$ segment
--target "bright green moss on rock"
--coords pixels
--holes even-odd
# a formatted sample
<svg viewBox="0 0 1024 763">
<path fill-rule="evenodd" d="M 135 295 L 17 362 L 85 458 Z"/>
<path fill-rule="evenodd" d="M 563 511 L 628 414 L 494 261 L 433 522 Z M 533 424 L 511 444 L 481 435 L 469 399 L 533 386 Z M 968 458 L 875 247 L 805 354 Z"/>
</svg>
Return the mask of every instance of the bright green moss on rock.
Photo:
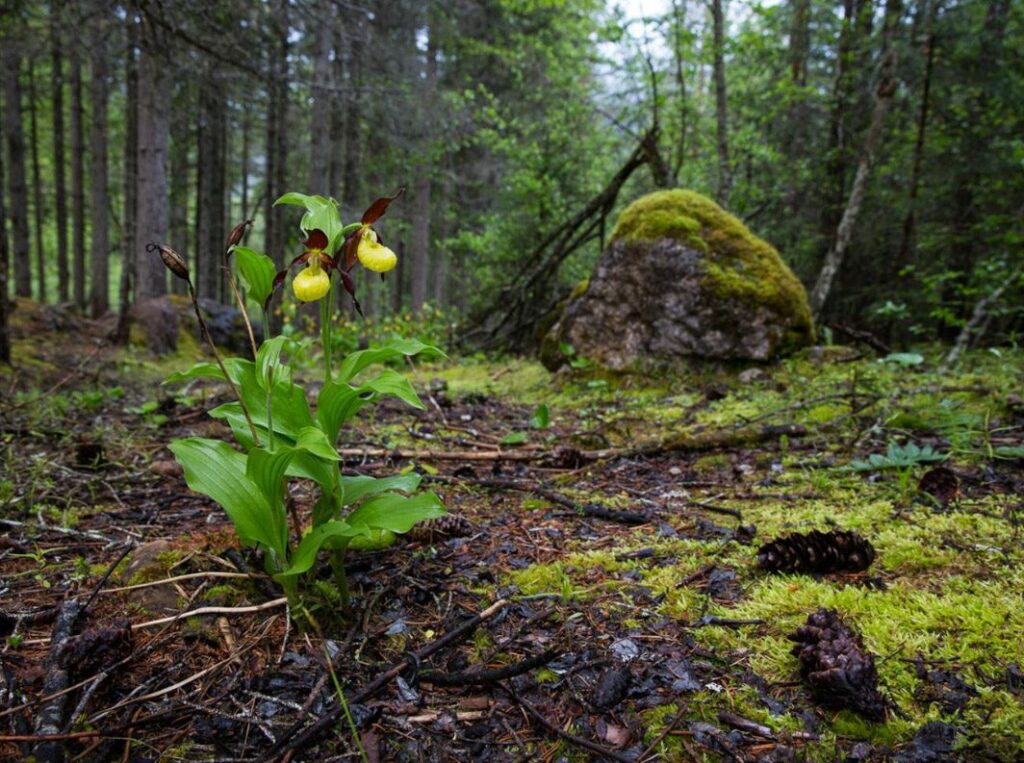
<svg viewBox="0 0 1024 763">
<path fill-rule="evenodd" d="M 622 212 L 612 235 L 612 241 L 653 242 L 663 239 L 671 239 L 706 255 L 704 262 L 707 277 L 715 294 L 721 298 L 765 305 L 784 315 L 792 314 L 797 316 L 784 343 L 787 349 L 793 349 L 814 340 L 814 325 L 805 290 L 774 247 L 756 236 L 737 218 L 724 210 L 709 198 L 692 191 L 675 189 L 652 193 L 633 202 Z"/>
</svg>

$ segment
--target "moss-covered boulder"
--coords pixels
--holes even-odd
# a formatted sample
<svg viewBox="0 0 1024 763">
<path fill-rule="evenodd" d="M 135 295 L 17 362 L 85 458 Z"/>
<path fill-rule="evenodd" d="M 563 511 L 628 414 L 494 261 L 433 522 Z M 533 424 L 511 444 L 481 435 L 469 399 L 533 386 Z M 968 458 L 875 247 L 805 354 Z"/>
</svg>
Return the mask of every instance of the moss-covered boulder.
<svg viewBox="0 0 1024 763">
<path fill-rule="evenodd" d="M 752 234 L 743 223 L 707 198 L 690 190 L 652 192 L 623 210 L 606 251 L 602 255 L 585 291 L 569 301 L 562 316 L 542 340 L 544 364 L 553 369 L 565 362 L 564 354 L 552 350 L 570 344 L 576 353 L 615 369 L 627 369 L 644 360 L 667 361 L 689 358 L 747 361 L 765 361 L 813 342 L 814 328 L 805 290 L 771 245 Z"/>
</svg>

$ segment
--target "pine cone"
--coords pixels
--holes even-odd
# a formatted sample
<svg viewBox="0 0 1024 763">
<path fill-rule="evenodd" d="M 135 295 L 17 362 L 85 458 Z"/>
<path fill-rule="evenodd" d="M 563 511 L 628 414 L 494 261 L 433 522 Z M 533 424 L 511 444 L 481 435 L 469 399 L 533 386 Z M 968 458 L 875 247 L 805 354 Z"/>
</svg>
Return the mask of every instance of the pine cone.
<svg viewBox="0 0 1024 763">
<path fill-rule="evenodd" d="M 930 496 L 939 507 L 944 509 L 959 496 L 960 480 L 956 473 L 945 467 L 936 467 L 926 472 L 922 477 L 918 485 L 919 492 Z"/>
<path fill-rule="evenodd" d="M 423 522 L 415 526 L 406 536 L 411 541 L 423 543 L 429 543 L 453 537 L 465 537 L 471 535 L 475 532 L 475 526 L 463 517 L 451 514 L 447 514 L 441 517 Z"/>
<path fill-rule="evenodd" d="M 806 534 L 792 534 L 778 538 L 761 546 L 758 552 L 757 561 L 758 567 L 771 571 L 827 573 L 841 571 L 862 571 L 870 566 L 876 555 L 872 544 L 866 539 L 854 532 L 834 530 L 826 533 L 816 531 Z"/>
<path fill-rule="evenodd" d="M 873 655 L 864 648 L 860 635 L 844 624 L 835 610 L 826 610 L 822 608 L 808 617 L 807 622 L 787 637 L 796 643 L 791 652 L 799 658 L 801 678 L 806 682 L 813 700 L 826 708 L 837 710 L 850 709 L 870 720 L 881 721 L 885 719 L 887 703 L 877 688 L 878 677 Z"/>
</svg>

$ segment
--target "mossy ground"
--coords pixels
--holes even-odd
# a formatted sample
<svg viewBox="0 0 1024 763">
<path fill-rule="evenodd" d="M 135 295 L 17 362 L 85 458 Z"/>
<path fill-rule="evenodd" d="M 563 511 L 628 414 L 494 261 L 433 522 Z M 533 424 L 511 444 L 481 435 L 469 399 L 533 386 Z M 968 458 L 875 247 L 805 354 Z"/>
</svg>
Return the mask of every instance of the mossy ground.
<svg viewBox="0 0 1024 763">
<path fill-rule="evenodd" d="M 390 549 L 354 554 L 354 589 L 363 627 L 357 659 L 339 668 L 346 686 L 363 686 L 386 665 L 454 626 L 463 611 L 479 611 L 500 596 L 513 601 L 507 619 L 486 628 L 427 668 L 496 667 L 552 647 L 575 660 L 572 675 L 554 663 L 527 676 L 521 689 L 559 725 L 598 741 L 600 723 L 626 728 L 638 750 L 658 740 L 655 759 L 719 758 L 713 744 L 698 742 L 690 724 L 699 722 L 730 731 L 718 715 L 724 711 L 771 728 L 779 744 L 797 748 L 797 759 L 835 760 L 863 740 L 877 759 L 907 744 L 924 721 L 939 719 L 957 726 L 959 753 L 967 759 L 1012 760 L 1024 757 L 1024 702 L 1009 674 L 1024 661 L 1021 472 L 1022 414 L 1013 397 L 1022 386 L 1024 352 L 970 353 L 957 372 L 940 377 L 934 370 L 942 348 L 924 348 L 925 363 L 912 368 L 871 359 L 820 360 L 834 353 L 806 353 L 768 369 L 758 380 L 742 383 L 733 369 L 713 367 L 645 376 L 551 375 L 531 360 L 476 356 L 419 364 L 407 375 L 420 390 L 448 385 L 433 404 L 417 415 L 394 403 L 363 412 L 348 442 L 439 451 L 625 448 L 670 437 L 781 424 L 804 427 L 807 433 L 750 447 L 600 460 L 573 469 L 518 463 L 428 461 L 400 466 L 444 475 L 447 506 L 479 528 L 472 538 L 425 544 L 402 539 Z M 155 360 L 136 350 L 111 350 L 96 358 L 96 370 L 41 398 L 21 379 L 3 378 L 18 402 L 36 400 L 14 411 L 31 447 L 9 435 L 2 444 L 1 516 L 21 522 L 25 551 L 2 557 L 12 596 L 26 612 L 50 606 L 73 586 L 88 593 L 116 557 L 116 548 L 83 536 L 47 535 L 35 518 L 81 533 L 138 533 L 141 540 L 164 537 L 188 552 L 188 564 L 172 572 L 223 568 L 226 550 L 238 547 L 217 508 L 185 493 L 179 478 L 151 472 L 151 462 L 166 458 L 165 441 L 202 427 L 203 397 L 222 395 L 216 386 L 196 386 L 174 400 L 167 422 L 156 423 L 131 410 L 173 392 L 155 386 L 164 373 L 193 359 Z M 838 608 L 876 656 L 882 688 L 897 709 L 883 724 L 816 708 L 801 685 L 787 636 L 818 606 Z M 855 530 L 872 540 L 879 557 L 867 573 L 820 577 L 764 574 L 755 567 L 757 545 L 781 533 L 834 527 Z M 963 481 L 963 496 L 944 510 L 920 498 L 916 485 L 927 464 L 874 471 L 842 471 L 841 467 L 907 441 L 936 448 Z M 638 528 L 584 517 L 535 495 L 458 482 L 455 469 L 542 484 L 579 503 L 649 513 L 652 521 Z M 615 663 L 622 643 L 634 643 L 639 687 L 613 710 L 597 712 L 585 702 L 602 664 Z M 226 660 L 218 631 L 183 631 L 167 685 Z M 45 391 L 82 360 L 64 358 L 61 348 L 28 337 L 15 344 Z M 262 602 L 266 595 L 246 583 L 184 583 L 196 603 L 241 604 Z M 534 725 L 518 725 L 527 753 L 581 759 L 579 750 Z M 105 442 L 108 464 L 98 471 L 78 469 L 68 455 L 82 435 Z M 953 674 L 977 692 L 951 708 L 921 668 Z M 286 636 L 282 625 L 254 652 L 249 670 L 296 670 L 276 662 Z M 451 736 L 416 733 L 423 752 L 436 742 L 468 756 Z M 231 621 L 240 634 L 263 633 L 264 614 Z M 686 665 L 695 684 L 673 690 L 670 664 Z M 425 691 L 431 706 L 457 708 L 462 695 Z M 292 647 L 314 666 L 323 648 L 291 639 Z M 325 610 L 333 605 L 327 577 L 310 584 Z M 96 616 L 116 617 L 119 597 L 100 599 Z M 541 405 L 549 411 L 550 425 L 530 424 Z M 500 726 L 487 744 L 504 745 L 509 737 Z M 756 527 L 753 543 L 744 543 L 740 525 Z M 152 675 L 152 666 L 138 665 L 132 681 Z M 395 471 L 393 462 L 351 467 Z M 206 753 L 208 740 L 186 754 L 194 760 Z M 511 708 L 499 720 L 524 724 Z M 698 504 L 740 512 L 741 520 Z M 712 618 L 754 623 L 728 627 Z M 182 560 L 174 554 L 160 575 Z"/>
<path fill-rule="evenodd" d="M 1005 485 L 1021 484 L 1018 461 L 988 458 L 1001 443 L 1020 436 L 1019 424 L 1006 407 L 1007 396 L 1020 387 L 1022 355 L 977 355 L 956 376 L 948 377 L 878 361 L 824 364 L 805 358 L 790 359 L 755 385 L 741 385 L 727 373 L 629 380 L 628 386 L 590 385 L 585 377 L 554 388 L 528 364 L 517 362 L 496 379 L 492 364 L 436 370 L 462 392 L 510 394 L 525 407 L 547 403 L 556 422 L 572 424 L 575 430 L 599 430 L 607 445 L 634 443 L 685 426 L 699 430 L 784 421 L 801 424 L 816 434 L 810 441 L 783 441 L 767 449 L 698 454 L 677 463 L 676 476 L 663 474 L 665 492 L 682 491 L 660 516 L 678 534 L 661 538 L 649 528 L 615 532 L 613 544 L 601 537 L 566 542 L 557 557 L 509 572 L 504 581 L 529 600 L 547 595 L 567 612 L 594 610 L 636 636 L 667 618 L 698 646 L 730 664 L 715 689 L 705 689 L 637 714 L 652 741 L 682 707 L 682 721 L 714 721 L 719 709 L 765 724 L 780 734 L 808 729 L 802 712 L 814 708 L 797 685 L 797 662 L 786 637 L 818 607 L 838 608 L 877 656 L 882 689 L 898 708 L 885 723 L 870 723 L 849 712 L 817 715 L 816 740 L 800 742 L 801 754 L 812 760 L 829 760 L 856 739 L 888 750 L 907 743 L 924 721 L 943 720 L 960 728 L 959 749 L 1008 760 L 1024 756 L 1024 701 L 1007 685 L 1007 669 L 1024 661 L 1024 550 L 1019 529 L 1024 507 Z M 819 578 L 803 575 L 768 575 L 755 569 L 757 543 L 788 532 L 850 528 L 871 539 L 879 558 L 868 574 Z M 943 512 L 919 499 L 915 484 L 928 465 L 875 472 L 844 472 L 834 468 L 866 453 L 884 451 L 887 442 L 910 440 L 933 444 L 965 479 L 966 497 Z M 699 498 L 708 492 L 720 494 L 717 501 L 742 510 L 743 523 L 757 526 L 757 541 L 744 546 L 729 539 L 691 537 L 694 512 L 683 510 L 687 497 Z M 921 662 L 951 671 L 978 691 L 962 709 L 946 712 L 935 702 L 918 670 Z M 736 572 L 736 596 L 719 599 L 679 582 L 707 565 Z M 636 503 L 636 493 L 617 491 L 614 481 L 595 493 L 576 487 L 589 477 L 576 473 L 563 491 L 579 499 L 627 507 Z M 768 683 L 769 693 L 787 703 L 788 712 L 772 712 L 748 682 L 748 671 Z M 698 491 L 684 485 L 710 479 L 743 490 L 743 497 L 729 501 L 730 487 Z M 699 625 L 706 615 L 764 623 L 734 628 Z M 665 758 L 687 759 L 677 736 L 662 743 Z M 721 399 L 702 402 L 702 389 L 723 386 L 731 393 Z M 635 588 L 645 588 L 654 604 L 637 607 Z M 625 558 L 641 548 L 648 554 L 640 560 Z M 704 519 L 722 523 L 722 517 L 706 513 Z"/>
</svg>

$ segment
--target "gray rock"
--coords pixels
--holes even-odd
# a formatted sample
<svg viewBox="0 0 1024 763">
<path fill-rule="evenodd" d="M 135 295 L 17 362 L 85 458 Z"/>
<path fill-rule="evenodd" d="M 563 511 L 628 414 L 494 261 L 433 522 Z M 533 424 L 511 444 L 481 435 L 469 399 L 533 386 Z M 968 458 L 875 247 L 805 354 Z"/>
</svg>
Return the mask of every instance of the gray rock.
<svg viewBox="0 0 1024 763">
<path fill-rule="evenodd" d="M 577 354 L 615 370 L 627 370 L 641 360 L 670 361 L 692 358 L 733 361 L 765 361 L 813 342 L 814 330 L 805 290 L 772 247 L 752 234 L 741 222 L 707 198 L 693 192 L 678 190 L 653 193 L 633 203 L 624 211 L 584 293 L 569 301 L 561 317 L 543 339 L 541 356 L 547 366 L 556 370 L 565 360 L 558 348 L 569 343 Z"/>
</svg>

